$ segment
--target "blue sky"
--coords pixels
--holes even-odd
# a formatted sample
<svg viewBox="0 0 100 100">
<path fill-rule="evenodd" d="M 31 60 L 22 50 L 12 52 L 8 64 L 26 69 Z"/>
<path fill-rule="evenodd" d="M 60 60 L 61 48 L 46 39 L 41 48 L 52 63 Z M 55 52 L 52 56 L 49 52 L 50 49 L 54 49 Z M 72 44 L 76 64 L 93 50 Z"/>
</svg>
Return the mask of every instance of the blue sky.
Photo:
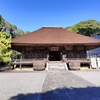
<svg viewBox="0 0 100 100">
<path fill-rule="evenodd" d="M 43 26 L 62 26 L 64 28 L 68 26 L 71 26 L 78 23 L 78 22 L 87 20 L 92 19 L 99 21 L 100 21 L 100 0 L 0 0 L 0 13 L 6 21 L 10 22 L 11 24 L 15 25 L 20 29 L 24 30 L 25 31 L 33 31 L 38 29 L 42 27 Z"/>
</svg>

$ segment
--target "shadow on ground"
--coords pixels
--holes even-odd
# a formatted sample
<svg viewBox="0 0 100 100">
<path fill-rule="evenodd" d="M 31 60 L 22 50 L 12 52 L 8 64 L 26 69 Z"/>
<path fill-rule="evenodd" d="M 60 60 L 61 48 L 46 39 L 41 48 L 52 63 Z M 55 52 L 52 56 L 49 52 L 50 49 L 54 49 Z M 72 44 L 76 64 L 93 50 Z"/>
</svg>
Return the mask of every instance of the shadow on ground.
<svg viewBox="0 0 100 100">
<path fill-rule="evenodd" d="M 68 88 L 54 89 L 54 90 L 42 93 L 38 93 L 30 94 L 32 93 L 26 94 L 19 94 L 16 96 L 11 97 L 9 100 L 100 100 L 100 87 L 93 87 L 79 88 L 75 88 L 71 87 L 73 88 Z"/>
</svg>

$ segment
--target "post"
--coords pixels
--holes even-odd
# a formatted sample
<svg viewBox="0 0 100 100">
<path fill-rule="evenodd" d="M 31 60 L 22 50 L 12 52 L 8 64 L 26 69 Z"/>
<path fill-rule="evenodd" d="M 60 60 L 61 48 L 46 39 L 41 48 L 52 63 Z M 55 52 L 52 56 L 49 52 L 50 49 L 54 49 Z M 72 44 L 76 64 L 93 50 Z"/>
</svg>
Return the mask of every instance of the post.
<svg viewBox="0 0 100 100">
<path fill-rule="evenodd" d="M 48 63 L 46 63 L 46 69 L 48 72 L 49 67 L 48 69 Z"/>
<path fill-rule="evenodd" d="M 68 67 L 66 63 L 64 63 L 65 67 L 65 70 L 68 70 Z"/>
<path fill-rule="evenodd" d="M 34 70 L 34 58 L 33 60 L 33 72 Z"/>
<path fill-rule="evenodd" d="M 20 70 L 22 70 L 21 62 L 21 58 L 20 61 Z"/>
<path fill-rule="evenodd" d="M 20 62 L 20 70 L 22 70 L 22 67 Z"/>
<path fill-rule="evenodd" d="M 17 68 L 16 67 L 16 59 L 14 62 L 13 69 Z"/>
</svg>

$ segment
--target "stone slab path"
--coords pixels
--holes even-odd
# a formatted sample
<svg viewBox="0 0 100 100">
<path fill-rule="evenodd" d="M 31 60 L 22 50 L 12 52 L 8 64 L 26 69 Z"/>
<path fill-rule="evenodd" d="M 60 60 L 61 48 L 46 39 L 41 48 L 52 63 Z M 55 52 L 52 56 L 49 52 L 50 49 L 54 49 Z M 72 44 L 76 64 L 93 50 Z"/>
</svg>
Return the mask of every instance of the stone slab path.
<svg viewBox="0 0 100 100">
<path fill-rule="evenodd" d="M 41 96 L 41 100 L 100 100 L 100 87 L 97 87 L 93 84 L 88 81 L 87 81 L 80 77 L 76 75 L 71 72 L 67 71 L 61 71 L 57 70 L 59 71 L 49 71 L 49 73 L 47 73 L 47 75 L 45 79 L 45 81 L 43 85 L 42 92 L 43 94 Z"/>
</svg>

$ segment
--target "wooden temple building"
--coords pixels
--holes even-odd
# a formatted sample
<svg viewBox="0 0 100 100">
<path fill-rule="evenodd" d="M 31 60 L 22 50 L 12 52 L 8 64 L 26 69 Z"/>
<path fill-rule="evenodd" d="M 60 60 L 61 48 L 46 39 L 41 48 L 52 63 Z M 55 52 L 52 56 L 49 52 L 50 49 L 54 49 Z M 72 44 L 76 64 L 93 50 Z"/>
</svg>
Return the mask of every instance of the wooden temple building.
<svg viewBox="0 0 100 100">
<path fill-rule="evenodd" d="M 16 50 L 22 53 L 22 59 L 31 59 L 38 60 L 55 61 L 63 61 L 64 59 L 71 60 L 78 59 L 82 59 L 87 57 L 86 52 L 87 51 L 95 48 L 100 47 L 100 40 L 85 36 L 72 32 L 68 31 L 69 30 L 64 29 L 61 27 L 43 27 L 35 31 L 25 35 L 12 39 L 12 49 Z"/>
</svg>

